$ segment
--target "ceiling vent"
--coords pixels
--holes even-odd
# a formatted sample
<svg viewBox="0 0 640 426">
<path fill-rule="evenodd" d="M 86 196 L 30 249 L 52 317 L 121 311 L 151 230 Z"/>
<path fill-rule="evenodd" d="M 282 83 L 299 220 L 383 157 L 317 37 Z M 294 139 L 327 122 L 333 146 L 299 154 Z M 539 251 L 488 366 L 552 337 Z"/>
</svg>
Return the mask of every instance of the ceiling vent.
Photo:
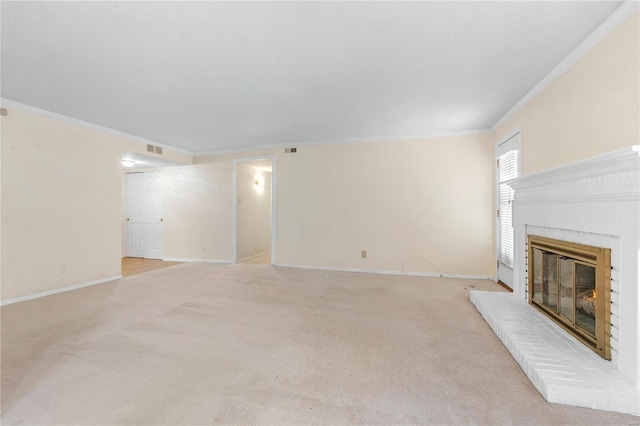
<svg viewBox="0 0 640 426">
<path fill-rule="evenodd" d="M 163 154 L 163 149 L 162 147 L 158 147 L 150 144 L 147 144 L 147 152 L 153 153 L 161 155 Z"/>
<path fill-rule="evenodd" d="M 285 153 L 295 153 L 297 152 L 297 148 L 293 147 L 294 148 L 285 148 Z"/>
</svg>

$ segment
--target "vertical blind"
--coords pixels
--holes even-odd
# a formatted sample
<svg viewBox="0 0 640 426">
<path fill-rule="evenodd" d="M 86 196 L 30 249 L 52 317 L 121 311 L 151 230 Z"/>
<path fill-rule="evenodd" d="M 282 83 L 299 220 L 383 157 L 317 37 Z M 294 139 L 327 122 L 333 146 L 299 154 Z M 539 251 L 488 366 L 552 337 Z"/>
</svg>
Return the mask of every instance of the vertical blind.
<svg viewBox="0 0 640 426">
<path fill-rule="evenodd" d="M 498 214 L 499 238 L 499 261 L 509 267 L 513 267 L 514 252 L 513 241 L 514 239 L 512 221 L 512 205 L 514 192 L 511 187 L 503 182 L 518 177 L 518 150 L 510 150 L 498 157 L 499 183 L 499 210 Z"/>
</svg>

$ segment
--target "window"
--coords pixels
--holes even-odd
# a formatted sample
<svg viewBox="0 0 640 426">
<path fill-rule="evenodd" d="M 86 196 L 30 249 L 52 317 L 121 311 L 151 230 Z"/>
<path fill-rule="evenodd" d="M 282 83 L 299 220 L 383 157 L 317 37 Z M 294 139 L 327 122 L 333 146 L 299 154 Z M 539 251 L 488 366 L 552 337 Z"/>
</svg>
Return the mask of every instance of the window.
<svg viewBox="0 0 640 426">
<path fill-rule="evenodd" d="M 514 232 L 512 224 L 512 207 L 514 191 L 504 182 L 519 177 L 519 135 L 517 135 L 498 147 L 498 157 L 497 161 L 498 171 L 498 257 L 499 262 L 513 269 L 514 249 Z"/>
</svg>

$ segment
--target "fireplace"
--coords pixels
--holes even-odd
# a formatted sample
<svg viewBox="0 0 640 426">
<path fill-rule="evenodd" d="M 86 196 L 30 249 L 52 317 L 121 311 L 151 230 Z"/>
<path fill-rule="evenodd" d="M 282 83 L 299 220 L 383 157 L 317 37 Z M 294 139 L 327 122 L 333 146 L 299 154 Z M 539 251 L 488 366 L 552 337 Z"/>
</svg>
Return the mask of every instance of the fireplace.
<svg viewBox="0 0 640 426">
<path fill-rule="evenodd" d="M 470 292 L 470 299 L 544 398 L 552 402 L 640 415 L 640 219 L 640 146 L 634 146 L 550 169 L 525 175 L 508 183 L 514 190 L 513 215 L 514 246 L 513 293 L 477 291 Z"/>
<path fill-rule="evenodd" d="M 528 235 L 528 258 L 529 284 L 528 299 L 530 303 L 590 348 L 604 359 L 611 360 L 610 335 L 610 314 L 611 250 L 532 235 Z"/>
</svg>

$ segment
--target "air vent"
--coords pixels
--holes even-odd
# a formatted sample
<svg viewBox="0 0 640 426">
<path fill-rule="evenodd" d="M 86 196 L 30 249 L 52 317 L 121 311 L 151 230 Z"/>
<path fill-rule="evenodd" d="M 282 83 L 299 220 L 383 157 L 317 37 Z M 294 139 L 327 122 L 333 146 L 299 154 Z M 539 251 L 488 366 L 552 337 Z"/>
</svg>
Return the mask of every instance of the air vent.
<svg viewBox="0 0 640 426">
<path fill-rule="evenodd" d="M 161 155 L 163 154 L 163 149 L 162 147 L 158 147 L 150 144 L 147 144 L 147 152 L 153 153 Z"/>
<path fill-rule="evenodd" d="M 8 116 L 8 110 L 5 108 L 0 108 L 0 116 Z"/>
<path fill-rule="evenodd" d="M 285 148 L 285 153 L 295 153 L 297 152 L 297 148 L 293 147 L 291 148 Z"/>
</svg>

